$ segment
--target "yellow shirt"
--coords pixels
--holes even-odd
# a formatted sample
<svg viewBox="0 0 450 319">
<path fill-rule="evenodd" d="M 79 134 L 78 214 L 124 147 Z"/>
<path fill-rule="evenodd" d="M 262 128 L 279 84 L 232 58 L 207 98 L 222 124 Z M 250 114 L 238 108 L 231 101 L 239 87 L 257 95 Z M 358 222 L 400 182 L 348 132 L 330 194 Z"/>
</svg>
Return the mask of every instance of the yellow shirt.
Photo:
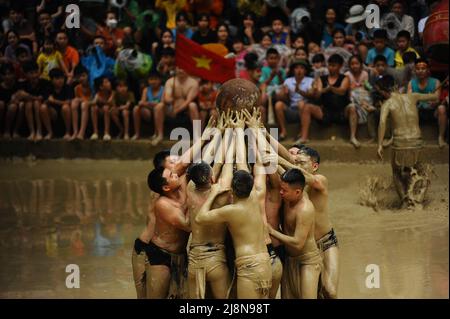
<svg viewBox="0 0 450 319">
<path fill-rule="evenodd" d="M 37 59 L 37 63 L 39 67 L 39 70 L 41 70 L 41 75 L 40 77 L 47 80 L 50 80 L 49 73 L 52 69 L 61 67 L 60 62 L 63 58 L 60 52 L 55 50 L 55 51 L 50 54 L 50 55 L 43 52 L 40 53 Z"/>
<path fill-rule="evenodd" d="M 409 47 L 402 54 L 398 49 L 395 53 L 394 62 L 395 60 L 395 67 L 396 69 L 403 68 L 404 66 L 403 58 L 402 57 L 404 53 L 409 52 L 413 52 L 415 53 L 417 58 L 421 57 L 420 56 L 414 48 L 410 47 Z"/>
<path fill-rule="evenodd" d="M 175 28 L 176 26 L 176 16 L 177 12 L 181 10 L 185 5 L 186 4 L 186 0 L 157 0 L 155 6 L 157 8 L 164 9 L 166 12 L 167 20 L 166 27 L 170 30 Z"/>
</svg>

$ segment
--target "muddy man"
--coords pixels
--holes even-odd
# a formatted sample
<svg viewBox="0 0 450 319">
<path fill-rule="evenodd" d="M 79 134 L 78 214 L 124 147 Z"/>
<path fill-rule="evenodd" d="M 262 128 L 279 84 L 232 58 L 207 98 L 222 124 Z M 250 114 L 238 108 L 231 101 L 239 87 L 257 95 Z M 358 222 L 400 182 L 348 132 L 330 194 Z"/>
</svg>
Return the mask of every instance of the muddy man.
<svg viewBox="0 0 450 319">
<path fill-rule="evenodd" d="M 380 118 L 378 133 L 378 142 L 383 141 L 387 119 L 390 114 L 393 131 L 393 141 L 391 159 L 391 164 L 393 172 L 394 184 L 402 202 L 403 207 L 412 207 L 422 203 L 429 185 L 430 181 L 421 164 L 419 158 L 423 145 L 420 127 L 419 126 L 419 117 L 416 105 L 418 101 L 434 101 L 439 99 L 438 92 L 427 94 L 414 93 L 402 94 L 393 91 L 393 78 L 389 76 L 384 76 L 377 84 L 387 100 L 382 104 Z M 379 157 L 383 159 L 383 145 L 379 142 L 377 152 Z"/>
</svg>

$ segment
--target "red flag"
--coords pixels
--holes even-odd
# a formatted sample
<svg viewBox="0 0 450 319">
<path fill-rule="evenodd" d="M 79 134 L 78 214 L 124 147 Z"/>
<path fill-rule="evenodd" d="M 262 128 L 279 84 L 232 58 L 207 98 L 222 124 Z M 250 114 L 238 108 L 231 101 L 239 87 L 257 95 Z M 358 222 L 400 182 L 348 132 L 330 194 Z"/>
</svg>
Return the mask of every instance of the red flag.
<svg viewBox="0 0 450 319">
<path fill-rule="evenodd" d="M 226 59 L 190 40 L 181 34 L 176 34 L 176 65 L 190 74 L 214 82 L 222 83 L 228 80 L 235 78 L 235 58 Z"/>
</svg>

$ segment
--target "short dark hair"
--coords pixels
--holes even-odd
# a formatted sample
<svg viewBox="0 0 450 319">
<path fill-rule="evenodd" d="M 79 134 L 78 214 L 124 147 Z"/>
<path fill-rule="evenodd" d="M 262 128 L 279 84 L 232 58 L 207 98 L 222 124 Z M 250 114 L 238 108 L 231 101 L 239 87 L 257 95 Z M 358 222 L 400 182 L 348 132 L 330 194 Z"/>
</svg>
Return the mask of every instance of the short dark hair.
<svg viewBox="0 0 450 319">
<path fill-rule="evenodd" d="M 353 59 L 356 59 L 360 64 L 364 64 L 363 63 L 362 57 L 358 54 L 355 54 L 353 55 L 349 58 L 348 63 L 350 64 Z"/>
<path fill-rule="evenodd" d="M 344 64 L 344 60 L 341 55 L 337 54 L 333 54 L 329 57 L 328 62 L 328 64 L 337 64 L 342 65 Z"/>
<path fill-rule="evenodd" d="M 378 29 L 374 31 L 373 36 L 374 39 L 382 39 L 387 40 L 388 36 L 387 35 L 387 31 L 384 29 Z"/>
<path fill-rule="evenodd" d="M 418 63 L 423 63 L 427 64 L 428 67 L 429 65 L 429 61 L 426 59 L 422 57 L 421 58 L 417 58 L 415 61 L 415 65 L 420 64 Z"/>
<path fill-rule="evenodd" d="M 49 75 L 50 79 L 63 78 L 65 78 L 65 74 L 64 73 L 61 69 L 57 68 L 52 68 L 54 69 L 50 70 Z"/>
<path fill-rule="evenodd" d="M 197 22 L 201 21 L 201 20 L 205 19 L 209 22 L 210 17 L 209 14 L 205 13 L 201 13 L 199 14 L 198 14 L 197 18 Z"/>
<path fill-rule="evenodd" d="M 381 77 L 375 83 L 378 87 L 378 88 L 384 91 L 391 92 L 394 87 L 395 83 L 394 77 L 390 75 L 386 75 Z"/>
<path fill-rule="evenodd" d="M 312 59 L 312 63 L 320 63 L 325 62 L 325 57 L 322 53 L 318 53 L 314 55 Z"/>
<path fill-rule="evenodd" d="M 24 64 L 23 69 L 24 72 L 27 73 L 34 71 L 38 71 L 40 69 L 35 61 L 29 61 Z"/>
<path fill-rule="evenodd" d="M 190 165 L 187 171 L 187 175 L 188 179 L 193 181 L 197 187 L 199 186 L 203 186 L 207 185 L 210 181 L 211 175 L 212 173 L 211 166 L 207 163 L 203 161 L 199 163 L 194 163 Z"/>
<path fill-rule="evenodd" d="M 409 31 L 405 30 L 402 30 L 398 32 L 396 37 L 397 39 L 402 38 L 406 38 L 409 42 L 411 39 L 411 35 Z"/>
<path fill-rule="evenodd" d="M 188 22 L 189 22 L 188 16 L 185 11 L 181 11 L 177 13 L 176 16 L 176 21 L 182 20 L 180 19 L 182 18 Z"/>
<path fill-rule="evenodd" d="M 304 189 L 305 185 L 305 178 L 303 174 L 300 170 L 295 168 L 288 169 L 290 170 L 285 171 L 283 175 L 281 176 L 281 180 L 291 186 L 297 186 L 302 189 Z"/>
<path fill-rule="evenodd" d="M 340 33 L 344 35 L 345 38 L 346 34 L 346 33 L 344 29 L 342 28 L 337 28 L 335 29 L 334 29 L 332 33 L 332 37 L 334 38 L 335 34 Z"/>
<path fill-rule="evenodd" d="M 312 159 L 312 161 L 318 164 L 320 164 L 320 156 L 318 152 L 314 149 L 310 147 L 306 146 L 304 146 L 301 150 L 302 153 L 304 153 Z"/>
<path fill-rule="evenodd" d="M 162 79 L 162 78 L 161 74 L 157 71 L 151 71 L 148 75 L 147 79 L 148 77 L 148 79 L 153 78 L 157 78 Z"/>
<path fill-rule="evenodd" d="M 387 58 L 383 55 L 377 55 L 374 59 L 374 64 L 376 64 L 378 62 L 385 62 L 383 63 L 387 64 Z"/>
<path fill-rule="evenodd" d="M 164 167 L 160 167 L 153 169 L 148 175 L 147 180 L 147 184 L 150 189 L 154 192 L 159 194 L 162 195 L 164 194 L 163 187 L 163 186 L 167 184 L 167 180 L 163 177 Z"/>
<path fill-rule="evenodd" d="M 103 83 L 105 79 L 108 79 L 109 81 L 109 78 L 105 76 L 101 76 L 97 78 L 94 81 L 94 86 L 97 91 L 99 90 Z"/>
<path fill-rule="evenodd" d="M 249 70 L 254 70 L 258 68 L 258 55 L 254 52 L 248 52 L 244 57 L 245 67 Z"/>
<path fill-rule="evenodd" d="M 279 56 L 279 54 L 278 50 L 275 48 L 272 47 L 268 49 L 266 53 L 266 57 L 267 57 L 271 54 Z"/>
<path fill-rule="evenodd" d="M 402 56 L 402 57 L 404 64 L 415 63 L 417 59 L 416 53 L 411 51 L 406 51 Z"/>
<path fill-rule="evenodd" d="M 77 76 L 78 76 L 84 73 L 88 74 L 88 70 L 80 63 L 75 67 L 74 71 L 74 75 Z"/>
<path fill-rule="evenodd" d="M 253 177 L 249 172 L 242 170 L 238 170 L 233 174 L 232 183 L 232 188 L 235 195 L 239 198 L 247 198 L 250 194 L 252 190 L 254 182 Z"/>
<path fill-rule="evenodd" d="M 155 154 L 153 161 L 153 164 L 154 168 L 159 168 L 164 166 L 165 159 L 169 156 L 170 156 L 170 150 L 166 149 L 167 150 L 163 150 Z"/>
</svg>

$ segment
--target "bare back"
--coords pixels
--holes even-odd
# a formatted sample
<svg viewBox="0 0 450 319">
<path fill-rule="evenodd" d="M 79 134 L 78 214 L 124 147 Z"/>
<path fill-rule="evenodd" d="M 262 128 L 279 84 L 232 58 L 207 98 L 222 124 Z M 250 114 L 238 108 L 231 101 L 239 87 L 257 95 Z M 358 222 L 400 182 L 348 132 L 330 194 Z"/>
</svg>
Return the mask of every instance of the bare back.
<svg viewBox="0 0 450 319">
<path fill-rule="evenodd" d="M 151 191 L 150 198 L 147 212 L 146 221 L 146 225 L 141 233 L 139 237 L 140 240 L 146 243 L 149 243 L 152 238 L 154 234 L 155 228 L 155 211 L 154 206 L 156 201 L 159 197 L 159 194 L 152 192 Z"/>
<path fill-rule="evenodd" d="M 216 224 L 202 225 L 196 222 L 195 218 L 211 192 L 211 189 L 201 190 L 196 189 L 193 183 L 189 182 L 187 189 L 187 204 L 190 214 L 190 220 L 192 232 L 191 244 L 205 244 L 209 243 L 214 244 L 224 244 L 227 229 L 225 223 Z M 221 207 L 227 203 L 227 195 L 225 194 L 217 197 L 212 206 L 212 208 L 216 208 Z"/>
<path fill-rule="evenodd" d="M 315 211 L 315 239 L 318 240 L 321 238 L 332 229 L 332 225 L 329 218 L 328 211 L 328 183 L 326 177 L 322 175 L 314 174 L 315 178 L 317 178 L 319 183 L 321 187 L 319 188 L 308 186 L 306 187 L 308 196 L 314 207 Z"/>
<path fill-rule="evenodd" d="M 410 93 L 406 94 L 392 93 L 391 97 L 388 99 L 382 107 L 387 107 L 391 116 L 393 132 L 394 138 L 401 138 L 399 139 L 409 138 L 414 139 L 421 138 L 421 133 L 419 125 L 419 118 L 418 111 L 416 106 L 417 100 L 415 95 Z"/>
<path fill-rule="evenodd" d="M 274 229 L 278 229 L 280 221 L 280 212 L 279 212 L 281 205 L 281 198 L 279 194 L 279 190 L 277 189 L 275 190 L 271 189 L 270 183 L 268 181 L 266 195 L 264 199 L 265 214 L 267 219 L 267 223 L 271 225 Z M 282 244 L 278 239 L 273 237 L 269 237 L 273 246 L 276 247 Z M 267 239 L 266 242 L 267 244 Z"/>
</svg>

